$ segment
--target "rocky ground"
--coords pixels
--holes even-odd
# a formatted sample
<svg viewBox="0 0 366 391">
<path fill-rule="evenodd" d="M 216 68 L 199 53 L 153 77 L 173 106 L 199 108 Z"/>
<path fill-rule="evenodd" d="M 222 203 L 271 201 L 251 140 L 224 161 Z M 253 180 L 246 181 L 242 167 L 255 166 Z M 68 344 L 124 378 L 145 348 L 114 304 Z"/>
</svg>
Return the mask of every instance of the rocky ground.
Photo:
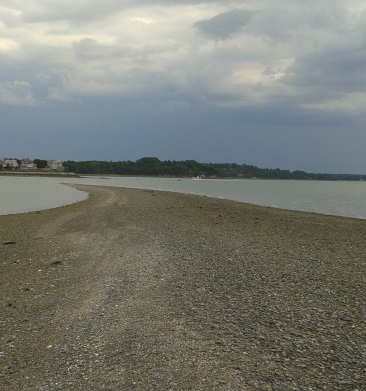
<svg viewBox="0 0 366 391">
<path fill-rule="evenodd" d="M 0 217 L 0 389 L 5 390 L 287 390 L 366 390 L 366 221 L 353 219 L 279 210 L 196 196 L 131 189 L 77 186 L 92 193 L 88 200 L 73 205 L 46 211 Z"/>
</svg>

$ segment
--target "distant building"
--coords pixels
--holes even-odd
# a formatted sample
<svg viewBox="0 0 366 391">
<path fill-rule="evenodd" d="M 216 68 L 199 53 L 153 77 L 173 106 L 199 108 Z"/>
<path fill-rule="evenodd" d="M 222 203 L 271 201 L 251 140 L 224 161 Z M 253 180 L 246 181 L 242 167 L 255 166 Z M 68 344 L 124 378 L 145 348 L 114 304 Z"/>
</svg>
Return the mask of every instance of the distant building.
<svg viewBox="0 0 366 391">
<path fill-rule="evenodd" d="M 23 170 L 32 170 L 37 169 L 37 167 L 34 163 L 33 160 L 27 159 L 22 159 L 20 165 L 20 169 Z"/>
<path fill-rule="evenodd" d="M 49 169 L 54 170 L 63 170 L 62 162 L 59 160 L 50 160 L 46 162 Z"/>
<path fill-rule="evenodd" d="M 19 167 L 17 160 L 13 159 L 4 159 L 3 163 L 3 167 L 6 168 L 10 168 L 14 169 Z"/>
</svg>

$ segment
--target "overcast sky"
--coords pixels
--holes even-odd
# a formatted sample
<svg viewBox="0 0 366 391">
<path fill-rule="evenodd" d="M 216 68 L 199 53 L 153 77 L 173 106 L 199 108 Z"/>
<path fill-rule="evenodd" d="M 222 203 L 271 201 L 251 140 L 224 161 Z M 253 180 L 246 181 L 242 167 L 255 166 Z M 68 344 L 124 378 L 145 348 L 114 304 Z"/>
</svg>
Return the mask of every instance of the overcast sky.
<svg viewBox="0 0 366 391">
<path fill-rule="evenodd" d="M 69 160 L 135 160 L 144 156 L 155 156 L 162 160 L 181 160 L 192 159 L 202 162 L 237 162 L 266 167 L 317 172 L 366 173 L 366 0 L 252 0 L 248 1 L 138 0 L 26 0 L 1 0 L 0 12 L 0 157 L 20 157 Z"/>
</svg>

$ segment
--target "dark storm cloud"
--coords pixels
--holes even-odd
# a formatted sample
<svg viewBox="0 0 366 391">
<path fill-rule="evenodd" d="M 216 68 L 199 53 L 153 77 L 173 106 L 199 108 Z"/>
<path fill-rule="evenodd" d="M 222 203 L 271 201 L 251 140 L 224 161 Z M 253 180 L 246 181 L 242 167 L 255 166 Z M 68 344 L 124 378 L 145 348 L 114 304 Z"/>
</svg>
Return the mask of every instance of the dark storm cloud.
<svg viewBox="0 0 366 391">
<path fill-rule="evenodd" d="M 339 171 L 366 171 L 364 155 L 366 136 L 364 131 L 366 99 L 366 5 L 361 0 L 322 0 L 236 1 L 104 0 L 66 0 L 59 2 L 44 0 L 29 0 L 22 2 L 3 0 L 0 6 L 0 99 L 1 137 L 7 141 L 0 144 L 0 156 L 16 155 L 16 150 L 29 151 L 30 156 L 50 153 L 58 158 L 91 159 L 135 159 L 147 154 L 170 159 L 191 158 L 203 161 L 233 161 L 286 168 L 314 170 L 329 170 L 333 165 Z"/>
<path fill-rule="evenodd" d="M 293 65 L 288 68 L 288 76 L 283 79 L 283 82 L 295 85 L 299 87 L 315 86 L 327 88 L 331 94 L 337 91 L 366 91 L 366 42 L 355 45 L 351 43 L 339 48 L 326 48 L 315 53 L 311 53 L 297 59 Z"/>
</svg>

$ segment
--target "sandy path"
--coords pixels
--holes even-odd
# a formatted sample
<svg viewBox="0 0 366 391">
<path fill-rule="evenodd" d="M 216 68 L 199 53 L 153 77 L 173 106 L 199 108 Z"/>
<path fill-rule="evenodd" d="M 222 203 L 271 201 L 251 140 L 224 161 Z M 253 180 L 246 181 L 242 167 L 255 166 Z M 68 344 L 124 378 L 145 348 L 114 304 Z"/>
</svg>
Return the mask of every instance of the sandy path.
<svg viewBox="0 0 366 391">
<path fill-rule="evenodd" d="M 271 209 L 209 198 L 130 189 L 77 186 L 92 193 L 87 201 L 58 209 L 12 216 L 0 216 L 0 267 L 1 310 L 0 385 L 1 390 L 327 390 L 366 390 L 365 285 L 366 243 L 366 221 Z"/>
</svg>

